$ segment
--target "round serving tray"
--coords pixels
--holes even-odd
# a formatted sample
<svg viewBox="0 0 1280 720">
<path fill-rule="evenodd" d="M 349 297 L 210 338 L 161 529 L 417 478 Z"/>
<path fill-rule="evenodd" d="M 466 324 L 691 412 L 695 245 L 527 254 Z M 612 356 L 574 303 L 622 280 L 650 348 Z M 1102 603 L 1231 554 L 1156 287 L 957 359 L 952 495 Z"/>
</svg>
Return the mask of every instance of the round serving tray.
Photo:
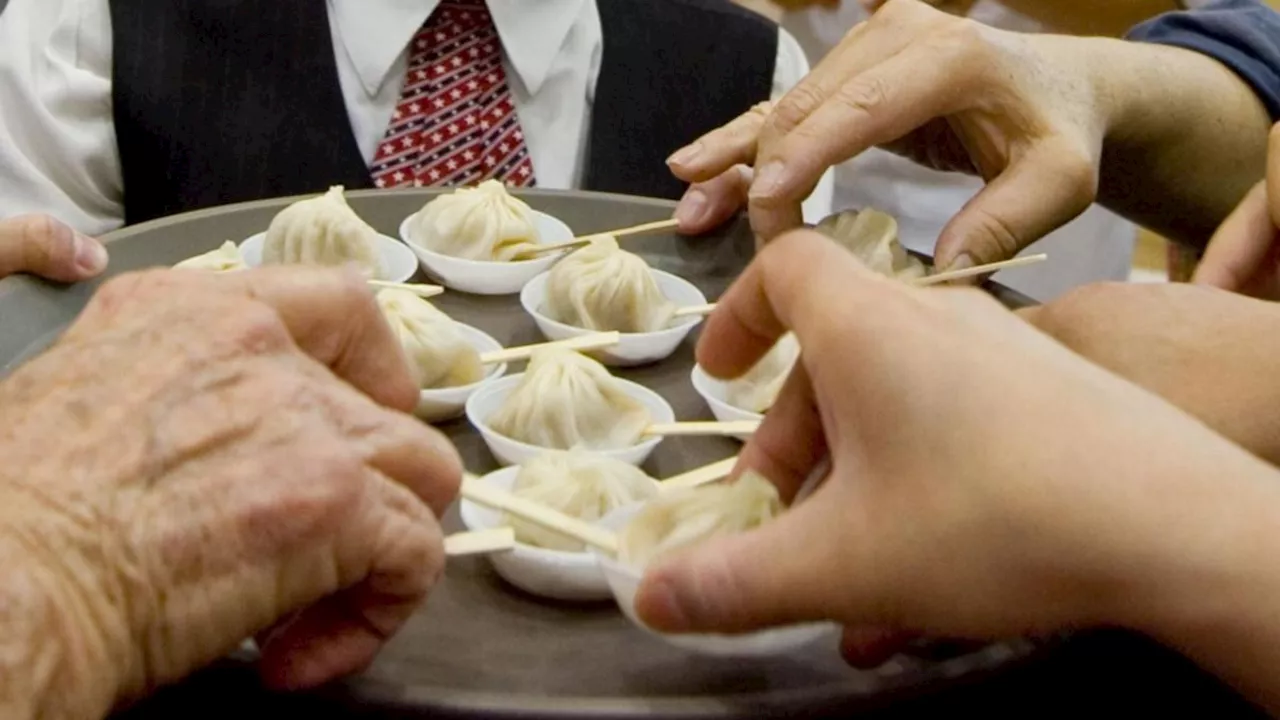
<svg viewBox="0 0 1280 720">
<path fill-rule="evenodd" d="M 872 671 L 856 671 L 843 664 L 833 643 L 765 661 L 725 660 L 688 654 L 636 630 L 611 604 L 581 605 L 558 604 L 522 595 L 499 580 L 483 557 L 453 560 L 426 604 L 391 641 L 368 672 L 296 701 L 359 708 L 359 716 L 544 717 L 655 717 L 826 716 L 884 704 L 887 699 L 931 691 L 952 682 L 989 674 L 1032 654 L 1036 645 L 1023 641 L 997 644 L 975 651 L 923 646 Z M 289 198 L 201 211 L 132 227 L 107 236 L 112 256 L 109 275 L 151 266 L 163 266 L 262 231 Z M 84 306 L 98 282 L 67 287 L 18 276 L 0 282 L 0 375 L 48 345 Z M 717 298 L 750 260 L 755 242 L 741 219 L 708 236 L 689 239 L 670 234 L 629 239 L 625 245 L 655 267 L 690 279 L 710 298 Z M 580 234 L 671 217 L 671 202 L 581 192 L 527 191 L 519 194 L 535 208 L 559 217 Z M 432 301 L 458 320 L 488 332 L 507 346 L 537 342 L 541 336 L 514 296 L 486 297 L 449 293 Z M 711 419 L 710 411 L 689 383 L 694 335 L 669 359 L 651 366 L 615 371 L 664 394 L 682 420 Z M 715 438 L 668 438 L 645 466 L 653 476 L 664 477 L 733 455 L 740 447 L 731 440 Z M 436 190 L 350 192 L 350 204 L 379 231 L 393 235 L 403 218 L 418 209 Z M 496 467 L 478 435 L 462 419 L 440 426 L 456 443 L 470 470 L 482 473 Z M 1027 297 L 991 283 L 987 289 L 1010 307 L 1029 304 Z M 444 519 L 448 532 L 460 529 L 455 506 Z M 167 694 L 170 712 L 181 705 L 181 687 Z"/>
</svg>

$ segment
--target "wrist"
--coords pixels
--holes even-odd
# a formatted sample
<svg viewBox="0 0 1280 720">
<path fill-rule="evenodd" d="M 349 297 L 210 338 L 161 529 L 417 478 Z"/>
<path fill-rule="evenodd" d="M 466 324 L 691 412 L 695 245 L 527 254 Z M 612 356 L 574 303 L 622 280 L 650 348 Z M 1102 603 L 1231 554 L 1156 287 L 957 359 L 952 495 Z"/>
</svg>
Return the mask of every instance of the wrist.
<svg viewBox="0 0 1280 720">
<path fill-rule="evenodd" d="M 45 540 L 47 528 L 40 528 L 40 535 L 25 532 L 15 523 L 0 519 L 0 608 L 0 716 L 7 718 L 48 718 L 58 720 L 76 720 L 105 717 L 115 703 L 127 665 L 127 657 L 112 652 L 111 647 L 124 647 L 119 641 L 122 624 L 103 617 L 101 609 L 112 610 L 109 604 L 94 612 L 93 593 L 102 586 L 93 579 L 100 569 L 88 567 L 81 558 L 58 557 Z M 108 627 L 118 628 L 116 632 L 103 632 Z"/>
</svg>

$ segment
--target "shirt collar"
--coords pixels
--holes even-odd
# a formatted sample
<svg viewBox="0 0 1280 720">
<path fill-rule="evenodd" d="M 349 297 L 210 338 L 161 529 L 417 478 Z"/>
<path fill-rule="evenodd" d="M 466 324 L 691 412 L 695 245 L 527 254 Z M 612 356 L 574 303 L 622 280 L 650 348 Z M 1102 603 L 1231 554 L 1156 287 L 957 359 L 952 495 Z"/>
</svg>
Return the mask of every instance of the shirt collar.
<svg viewBox="0 0 1280 720">
<path fill-rule="evenodd" d="M 340 41 L 368 94 L 372 97 L 388 81 L 391 68 L 423 24 L 439 4 L 438 0 L 329 0 L 334 25 Z M 536 94 L 550 72 L 552 64 L 587 0 L 487 0 L 503 47 L 511 66 L 530 95 Z"/>
</svg>

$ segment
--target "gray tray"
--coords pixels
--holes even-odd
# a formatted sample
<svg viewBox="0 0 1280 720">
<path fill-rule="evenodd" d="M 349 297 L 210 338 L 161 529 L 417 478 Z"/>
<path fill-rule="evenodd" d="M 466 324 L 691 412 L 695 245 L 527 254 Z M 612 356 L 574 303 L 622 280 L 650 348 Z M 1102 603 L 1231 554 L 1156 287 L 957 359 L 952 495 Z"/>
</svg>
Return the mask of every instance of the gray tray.
<svg viewBox="0 0 1280 720">
<path fill-rule="evenodd" d="M 363 676 L 326 688 L 323 697 L 368 713 L 494 717 L 719 717 L 822 714 L 880 705 L 890 697 L 927 691 L 961 678 L 972 679 L 1030 655 L 1035 646 L 1022 641 L 993 645 L 975 652 L 947 652 L 924 646 L 871 672 L 846 668 L 832 643 L 784 657 L 759 661 L 721 660 L 691 655 L 647 636 L 630 625 L 610 604 L 580 605 L 557 604 L 522 595 L 499 580 L 483 558 L 455 560 L 430 599 Z M 252 203 L 189 214 L 127 229 L 111 235 L 112 274 L 154 265 L 165 265 L 261 231 L 288 199 Z M 0 281 L 0 374 L 47 346 L 83 307 L 97 283 L 63 287 L 23 277 Z M 739 220 L 709 236 L 692 239 L 662 234 L 629 240 L 626 245 L 655 266 L 693 280 L 711 298 L 717 298 L 751 258 L 753 241 L 747 224 Z M 532 191 L 521 194 L 532 206 L 562 219 L 580 234 L 670 217 L 672 202 L 575 192 Z M 507 345 L 537 342 L 539 334 L 514 297 L 481 297 L 450 293 L 435 302 L 455 318 L 485 330 Z M 690 385 L 693 337 L 670 360 L 618 373 L 655 389 L 669 400 L 682 420 L 709 419 L 712 415 Z M 734 454 L 739 445 L 727 439 L 671 438 L 662 443 L 645 469 L 661 478 Z M 419 208 L 434 191 L 351 192 L 351 205 L 381 232 L 394 236 L 402 219 Z M 482 473 L 496 466 L 477 434 L 462 419 L 442 426 L 458 446 L 470 470 Z M 990 291 L 1011 307 L 1029 303 L 1026 298 L 1005 288 L 988 285 Z M 445 517 L 446 530 L 460 529 L 455 508 Z"/>
</svg>

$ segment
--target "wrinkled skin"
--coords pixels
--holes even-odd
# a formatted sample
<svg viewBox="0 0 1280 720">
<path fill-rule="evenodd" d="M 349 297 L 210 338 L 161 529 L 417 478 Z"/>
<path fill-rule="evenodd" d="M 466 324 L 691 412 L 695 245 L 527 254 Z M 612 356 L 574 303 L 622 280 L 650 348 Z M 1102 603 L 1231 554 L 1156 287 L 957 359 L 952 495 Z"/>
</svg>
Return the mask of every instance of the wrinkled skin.
<svg viewBox="0 0 1280 720">
<path fill-rule="evenodd" d="M 403 356 L 357 273 L 279 268 L 216 276 L 193 271 L 158 271 L 121 277 L 107 284 L 58 343 L 0 384 L 0 566 L 7 581 L 0 589 L 0 707 L 5 717 L 92 718 L 219 657 L 256 633 L 263 652 L 263 674 L 276 687 L 305 688 L 362 668 L 426 596 L 443 569 L 442 535 L 435 518 L 453 498 L 460 478 L 459 458 L 441 435 L 404 414 L 417 395 Z"/>
</svg>

